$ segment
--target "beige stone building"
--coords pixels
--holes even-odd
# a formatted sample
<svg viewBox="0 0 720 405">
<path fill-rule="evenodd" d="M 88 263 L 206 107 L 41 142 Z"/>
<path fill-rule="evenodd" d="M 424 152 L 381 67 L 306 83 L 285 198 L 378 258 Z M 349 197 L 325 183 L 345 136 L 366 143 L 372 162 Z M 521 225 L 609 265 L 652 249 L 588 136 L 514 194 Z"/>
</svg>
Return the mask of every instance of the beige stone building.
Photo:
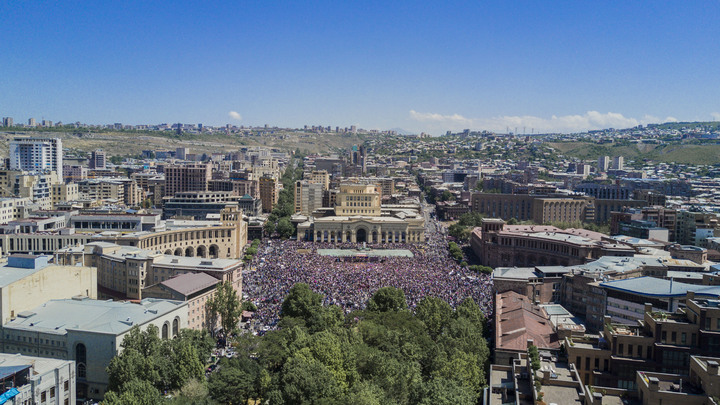
<svg viewBox="0 0 720 405">
<path fill-rule="evenodd" d="M 297 227 L 297 240 L 338 243 L 350 242 L 357 243 L 417 243 L 425 241 L 424 230 L 424 219 L 420 212 L 420 207 L 415 205 L 381 207 L 379 187 L 374 184 L 342 184 L 337 194 L 334 210 L 334 216 L 310 217 Z"/>
<path fill-rule="evenodd" d="M 311 183 L 318 183 L 323 185 L 323 190 L 326 191 L 329 189 L 330 179 L 329 173 L 325 170 L 315 170 L 310 173 L 308 180 Z"/>
<path fill-rule="evenodd" d="M 58 184 L 53 184 L 51 189 L 52 197 L 52 204 L 53 208 L 60 203 L 64 203 L 70 201 L 75 201 L 80 198 L 78 185 L 74 183 L 60 183 Z"/>
<path fill-rule="evenodd" d="M 92 298 L 97 298 L 97 272 L 95 268 L 88 266 L 48 265 L 48 256 L 18 255 L 12 255 L 0 268 L 0 325 L 4 324 L 50 299 L 60 299 L 81 296 Z"/>
<path fill-rule="evenodd" d="M 240 258 L 247 241 L 247 222 L 243 221 L 240 212 L 236 207 L 230 207 L 221 213 L 221 222 L 217 224 L 205 224 L 195 227 L 175 227 L 159 232 L 143 231 L 124 233 L 120 231 L 106 231 L 101 236 L 94 233 L 54 232 L 49 232 L 26 234 L 0 234 L 0 250 L 5 254 L 30 252 L 52 254 L 58 250 L 69 247 L 82 245 L 94 241 L 101 241 L 110 242 L 125 246 L 130 246 L 171 255 L 208 258 Z"/>
<path fill-rule="evenodd" d="M 212 166 L 208 164 L 193 164 L 181 166 L 167 166 L 164 168 L 166 185 L 165 188 L 165 196 L 174 196 L 174 193 L 188 191 L 208 191 L 208 182 L 212 177 Z"/>
<path fill-rule="evenodd" d="M 339 192 L 336 197 L 335 216 L 362 216 L 379 217 L 381 214 L 381 194 L 378 186 L 373 184 L 341 184 Z"/>
<path fill-rule="evenodd" d="M 279 181 L 274 177 L 268 176 L 264 176 L 259 178 L 259 190 L 260 198 L 262 202 L 262 208 L 263 212 L 271 212 L 275 205 L 278 201 L 279 197 Z"/>
<path fill-rule="evenodd" d="M 214 296 L 218 285 L 221 281 L 217 278 L 202 272 L 197 273 L 187 273 L 172 277 L 154 285 L 150 286 L 143 290 L 143 296 L 150 298 L 160 298 L 187 302 L 188 318 L 188 328 L 197 330 L 208 329 L 215 329 L 219 327 L 219 321 L 214 326 L 208 323 L 208 312 L 207 304 Z"/>
<path fill-rule="evenodd" d="M 209 275 L 220 281 L 230 281 L 237 292 L 242 290 L 242 261 L 235 259 L 213 259 L 194 257 L 173 256 L 147 250 L 105 242 L 94 242 L 83 246 L 64 249 L 60 250 L 57 255 L 59 263 L 72 263 L 81 260 L 85 265 L 97 267 L 97 281 L 101 298 L 124 299 L 143 299 L 146 288 L 162 283 L 174 277 L 181 275 L 201 272 Z M 156 293 L 158 288 L 152 288 Z"/>
</svg>

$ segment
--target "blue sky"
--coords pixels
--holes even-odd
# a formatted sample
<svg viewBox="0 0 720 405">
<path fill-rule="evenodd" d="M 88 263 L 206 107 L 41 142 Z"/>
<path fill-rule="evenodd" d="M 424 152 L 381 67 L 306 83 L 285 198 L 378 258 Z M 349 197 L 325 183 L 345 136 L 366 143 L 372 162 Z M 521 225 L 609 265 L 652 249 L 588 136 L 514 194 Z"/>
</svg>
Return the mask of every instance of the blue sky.
<svg viewBox="0 0 720 405">
<path fill-rule="evenodd" d="M 40 2 L 0 1 L 0 114 L 22 122 L 32 117 L 68 122 L 143 124 L 169 122 L 278 126 L 327 125 L 384 129 L 395 128 L 437 134 L 466 128 L 524 132 L 573 131 L 668 121 L 720 120 L 720 1 L 653 2 L 617 1 L 489 2 L 325 1 L 303 2 L 277 1 L 192 1 L 154 2 L 146 1 Z"/>
</svg>

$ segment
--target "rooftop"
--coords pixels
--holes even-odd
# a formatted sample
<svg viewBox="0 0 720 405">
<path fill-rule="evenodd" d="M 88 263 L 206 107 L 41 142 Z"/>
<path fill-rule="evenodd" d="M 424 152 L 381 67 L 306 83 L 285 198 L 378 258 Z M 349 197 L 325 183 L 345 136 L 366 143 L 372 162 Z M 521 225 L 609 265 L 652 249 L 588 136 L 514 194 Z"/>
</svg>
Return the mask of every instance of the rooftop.
<svg viewBox="0 0 720 405">
<path fill-rule="evenodd" d="M 63 335 L 69 330 L 118 335 L 127 331 L 135 325 L 142 325 L 187 304 L 183 302 L 154 299 L 143 299 L 139 304 L 128 302 L 91 300 L 92 299 L 73 299 L 51 300 L 40 306 L 21 314 L 15 319 L 4 325 L 5 330 L 20 330 Z"/>
<path fill-rule="evenodd" d="M 322 256 L 345 257 L 361 257 L 365 256 L 370 257 L 414 257 L 414 254 L 410 250 L 402 249 L 369 249 L 365 250 L 357 249 L 318 249 L 317 253 Z"/>
<path fill-rule="evenodd" d="M 200 271 L 199 273 L 188 273 L 179 275 L 166 280 L 160 283 L 162 285 L 170 289 L 186 296 L 214 285 L 220 283 L 220 280 Z"/>
<path fill-rule="evenodd" d="M 17 354 L 8 354 L 0 353 L 0 370 L 9 370 L 15 368 L 25 368 L 31 366 L 34 368 L 35 373 L 42 374 L 53 370 L 60 366 L 69 362 L 68 360 L 52 359 L 48 358 L 34 357 Z"/>
<path fill-rule="evenodd" d="M 685 297 L 688 291 L 693 291 L 698 296 L 710 297 L 715 298 L 720 296 L 720 286 L 709 286 L 685 283 L 669 280 L 650 277 L 639 277 L 605 282 L 599 284 L 605 288 L 643 296 L 664 298 L 677 297 Z"/>
<path fill-rule="evenodd" d="M 528 339 L 532 339 L 537 347 L 543 349 L 559 349 L 560 344 L 557 336 L 541 308 L 531 303 L 528 298 L 513 291 L 497 294 L 496 299 L 497 314 L 496 319 L 496 348 L 506 350 L 517 350 L 522 351 L 526 350 Z"/>
</svg>

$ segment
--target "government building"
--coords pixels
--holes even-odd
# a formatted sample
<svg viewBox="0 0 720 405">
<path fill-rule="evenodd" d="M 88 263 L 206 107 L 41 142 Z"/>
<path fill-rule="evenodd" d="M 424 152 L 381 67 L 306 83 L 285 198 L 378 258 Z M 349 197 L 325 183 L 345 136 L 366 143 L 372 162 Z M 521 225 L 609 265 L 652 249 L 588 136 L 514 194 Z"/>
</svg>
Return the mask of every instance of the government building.
<svg viewBox="0 0 720 405">
<path fill-rule="evenodd" d="M 318 210 L 311 215 L 306 217 L 300 216 L 300 222 L 297 228 L 297 239 L 306 241 L 340 243 L 417 243 L 425 241 L 424 230 L 424 219 L 420 212 L 420 208 L 417 204 L 397 205 L 381 205 L 381 194 L 378 184 L 341 184 L 337 194 L 335 208 Z"/>
</svg>

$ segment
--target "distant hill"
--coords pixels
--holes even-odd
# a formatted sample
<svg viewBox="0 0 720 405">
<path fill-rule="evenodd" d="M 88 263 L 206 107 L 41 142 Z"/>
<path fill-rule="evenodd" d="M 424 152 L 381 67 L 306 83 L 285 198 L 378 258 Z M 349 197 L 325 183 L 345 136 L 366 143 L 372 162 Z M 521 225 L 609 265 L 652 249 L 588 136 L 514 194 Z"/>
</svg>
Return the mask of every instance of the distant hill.
<svg viewBox="0 0 720 405">
<path fill-rule="evenodd" d="M 692 129 L 700 127 L 714 131 L 716 130 L 720 130 L 720 121 L 711 121 L 707 122 L 669 122 L 661 124 L 649 124 L 645 127 L 649 128 L 672 129 L 679 130 L 684 128 L 688 128 Z"/>
<path fill-rule="evenodd" d="M 62 138 L 63 146 L 71 151 L 89 152 L 96 149 L 104 149 L 109 155 L 126 156 L 137 156 L 144 150 L 174 150 L 180 147 L 189 147 L 192 153 L 212 153 L 220 151 L 233 151 L 245 146 L 263 146 L 288 151 L 300 150 L 307 153 L 331 153 L 340 150 L 346 150 L 352 146 L 361 144 L 372 135 L 367 134 L 307 133 L 303 132 L 280 130 L 259 131 L 250 135 L 215 133 L 193 134 L 188 133 L 176 134 L 172 131 L 114 131 L 66 130 L 62 131 L 45 130 L 41 131 L 22 131 L 0 132 L 0 157 L 8 155 L 8 141 L 17 135 L 37 135 Z"/>
<path fill-rule="evenodd" d="M 414 132 L 409 131 L 405 130 L 402 128 L 391 128 L 390 130 L 395 132 L 400 135 L 416 135 L 416 133 Z"/>
<path fill-rule="evenodd" d="M 634 160 L 644 160 L 656 162 L 687 164 L 705 164 L 709 165 L 720 164 L 720 143 L 685 143 L 663 144 L 638 143 L 626 144 L 600 144 L 589 142 L 576 142 L 552 142 L 548 144 L 560 154 L 581 159 L 596 159 L 602 156 L 623 156 L 627 159 Z"/>
</svg>

